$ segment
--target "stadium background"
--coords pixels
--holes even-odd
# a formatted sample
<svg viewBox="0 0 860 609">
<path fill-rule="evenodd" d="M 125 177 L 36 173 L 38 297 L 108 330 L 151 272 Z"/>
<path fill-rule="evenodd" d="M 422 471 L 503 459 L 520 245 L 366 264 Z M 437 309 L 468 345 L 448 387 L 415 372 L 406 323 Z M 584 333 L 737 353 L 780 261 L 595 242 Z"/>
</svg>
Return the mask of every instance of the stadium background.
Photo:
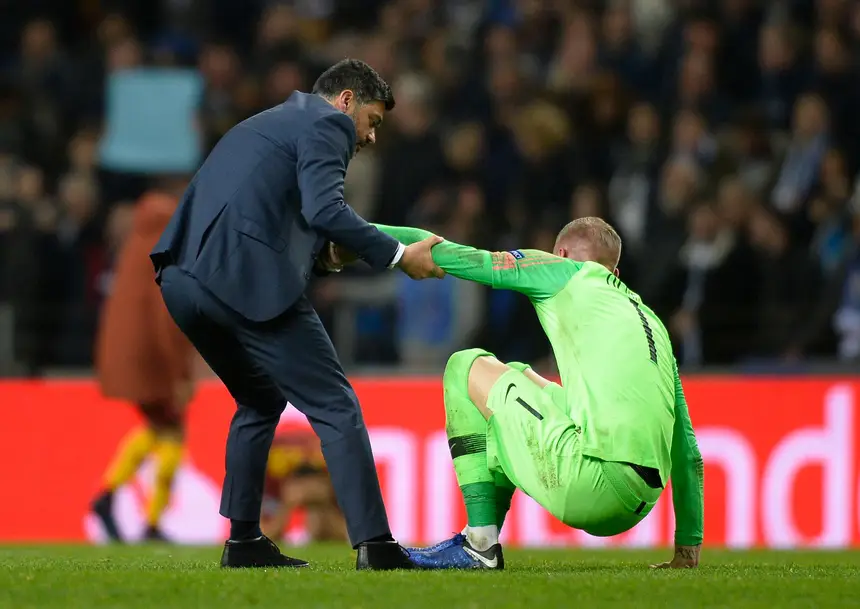
<svg viewBox="0 0 860 609">
<path fill-rule="evenodd" d="M 550 247 L 558 226 L 575 216 L 601 215 L 616 225 L 625 240 L 622 275 L 661 315 L 673 334 L 706 464 L 707 543 L 719 546 L 860 546 L 860 474 L 855 401 L 860 385 L 853 372 L 860 352 L 860 114 L 856 63 L 860 46 L 860 3 L 846 0 L 607 1 L 317 0 L 271 3 L 260 0 L 163 0 L 159 2 L 41 0 L 0 4 L 0 370 L 0 472 L 6 497 L 0 504 L 0 541 L 98 539 L 85 511 L 114 445 L 136 420 L 132 409 L 103 400 L 88 377 L 99 305 L 110 285 L 111 260 L 128 227 L 129 211 L 156 175 L 191 172 L 219 136 L 241 119 L 309 87 L 322 68 L 345 55 L 367 60 L 392 84 L 398 101 L 373 150 L 362 152 L 350 166 L 346 198 L 363 216 L 385 223 L 419 225 L 452 239 L 491 249 Z M 404 541 L 435 540 L 459 526 L 457 491 L 444 446 L 438 377 L 448 353 L 464 345 L 483 345 L 504 359 L 530 361 L 547 374 L 554 373 L 548 345 L 525 299 L 455 281 L 411 282 L 399 274 L 371 276 L 360 270 L 314 284 L 313 296 L 363 400 L 395 533 Z M 216 510 L 230 402 L 215 381 L 207 382 L 191 406 L 188 455 L 164 527 L 180 542 L 218 542 L 225 531 Z M 560 528 L 528 501 L 519 498 L 508 534 L 511 543 L 593 545 L 598 541 Z M 612 544 L 663 545 L 672 539 L 667 498 L 643 525 Z M 141 499 L 148 485 L 146 473 L 117 500 L 122 528 L 133 533 L 141 528 Z"/>
</svg>

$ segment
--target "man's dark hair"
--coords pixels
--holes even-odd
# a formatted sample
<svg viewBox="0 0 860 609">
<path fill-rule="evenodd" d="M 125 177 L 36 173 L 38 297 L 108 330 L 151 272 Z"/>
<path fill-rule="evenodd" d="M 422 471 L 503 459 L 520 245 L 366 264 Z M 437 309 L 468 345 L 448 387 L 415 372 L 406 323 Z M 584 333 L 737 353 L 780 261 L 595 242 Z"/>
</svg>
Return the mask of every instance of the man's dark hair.
<svg viewBox="0 0 860 609">
<path fill-rule="evenodd" d="M 345 59 L 330 67 L 318 78 L 313 87 L 312 93 L 328 98 L 333 98 L 346 89 L 353 91 L 357 101 L 361 105 L 376 101 L 382 101 L 387 111 L 395 107 L 395 100 L 390 87 L 385 81 L 373 68 L 363 61 L 354 59 Z"/>
</svg>

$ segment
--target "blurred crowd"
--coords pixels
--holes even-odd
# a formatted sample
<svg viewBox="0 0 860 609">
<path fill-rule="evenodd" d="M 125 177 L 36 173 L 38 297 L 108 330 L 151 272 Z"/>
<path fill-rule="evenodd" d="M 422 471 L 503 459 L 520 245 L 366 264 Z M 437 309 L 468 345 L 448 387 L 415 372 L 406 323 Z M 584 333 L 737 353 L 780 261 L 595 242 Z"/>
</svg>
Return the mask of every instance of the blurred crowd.
<svg viewBox="0 0 860 609">
<path fill-rule="evenodd" d="M 682 366 L 795 362 L 821 358 L 851 360 L 860 356 L 860 78 L 860 2 L 849 0 L 459 0 L 165 0 L 149 2 L 43 1 L 17 4 L 0 28 L 0 299 L 14 315 L 15 357 L 31 373 L 55 366 L 87 366 L 100 302 L 109 286 L 111 260 L 127 229 L 130 210 L 154 176 L 108 171 L 98 163 L 107 77 L 143 65 L 196 67 L 205 82 L 197 121 L 208 148 L 236 122 L 310 87 L 323 68 L 346 55 L 366 60 L 392 84 L 398 104 L 382 128 L 375 149 L 362 151 L 349 166 L 346 199 L 365 218 L 384 223 L 423 226 L 453 240 L 489 249 L 551 248 L 558 228 L 573 218 L 599 214 L 617 227 L 625 243 L 620 275 L 666 321 Z M 316 284 L 314 298 L 328 324 L 349 307 L 349 363 L 436 366 L 462 344 L 481 345 L 504 359 L 531 361 L 552 369 L 549 346 L 526 299 L 448 279 L 415 283 L 391 274 L 386 289 L 360 271 Z M 363 289 L 385 297 L 360 298 Z"/>
</svg>

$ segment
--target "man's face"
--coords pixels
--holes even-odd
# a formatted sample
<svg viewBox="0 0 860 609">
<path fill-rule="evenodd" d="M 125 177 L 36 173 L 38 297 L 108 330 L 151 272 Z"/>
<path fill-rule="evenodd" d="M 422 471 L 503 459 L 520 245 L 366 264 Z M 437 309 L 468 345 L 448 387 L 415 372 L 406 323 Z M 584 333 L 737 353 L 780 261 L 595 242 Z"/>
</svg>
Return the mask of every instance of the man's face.
<svg viewBox="0 0 860 609">
<path fill-rule="evenodd" d="M 695 151 L 705 131 L 702 119 L 694 113 L 689 111 L 683 111 L 676 119 L 673 131 L 673 143 L 676 150 L 683 151 Z"/>
<path fill-rule="evenodd" d="M 629 116 L 628 127 L 628 135 L 631 141 L 635 144 L 649 144 L 654 141 L 659 137 L 659 119 L 652 106 L 641 104 L 632 109 Z"/>
<path fill-rule="evenodd" d="M 384 102 L 374 101 L 364 104 L 359 104 L 351 90 L 345 90 L 339 95 L 334 104 L 337 108 L 349 116 L 354 121 L 357 137 L 355 155 L 365 146 L 376 142 L 376 130 L 382 123 L 385 112 Z"/>
<path fill-rule="evenodd" d="M 803 137 L 814 137 L 823 131 L 825 127 L 825 112 L 823 104 L 819 99 L 813 96 L 806 96 L 798 101 L 795 106 L 794 117 L 794 124 L 795 132 Z"/>
</svg>

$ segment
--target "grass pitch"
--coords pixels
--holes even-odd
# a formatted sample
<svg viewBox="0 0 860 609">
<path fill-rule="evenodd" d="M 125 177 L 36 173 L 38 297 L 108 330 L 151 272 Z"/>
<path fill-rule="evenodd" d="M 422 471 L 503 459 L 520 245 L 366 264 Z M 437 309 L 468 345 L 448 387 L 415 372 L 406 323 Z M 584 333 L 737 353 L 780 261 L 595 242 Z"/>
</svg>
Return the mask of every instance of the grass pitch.
<svg viewBox="0 0 860 609">
<path fill-rule="evenodd" d="M 408 609 L 495 609 L 507 607 L 534 609 L 671 608 L 815 608 L 860 607 L 860 552 L 721 552 L 704 550 L 702 567 L 689 571 L 652 571 L 647 565 L 668 558 L 668 552 L 556 550 L 512 550 L 506 553 L 506 572 L 354 572 L 354 554 L 341 545 L 300 547 L 290 552 L 313 562 L 310 568 L 298 570 L 222 571 L 217 566 L 221 548 L 141 546 L 117 547 L 57 546 L 0 547 L 0 609 L 56 608 L 239 609 L 247 607 L 353 609 L 401 608 Z"/>
</svg>

